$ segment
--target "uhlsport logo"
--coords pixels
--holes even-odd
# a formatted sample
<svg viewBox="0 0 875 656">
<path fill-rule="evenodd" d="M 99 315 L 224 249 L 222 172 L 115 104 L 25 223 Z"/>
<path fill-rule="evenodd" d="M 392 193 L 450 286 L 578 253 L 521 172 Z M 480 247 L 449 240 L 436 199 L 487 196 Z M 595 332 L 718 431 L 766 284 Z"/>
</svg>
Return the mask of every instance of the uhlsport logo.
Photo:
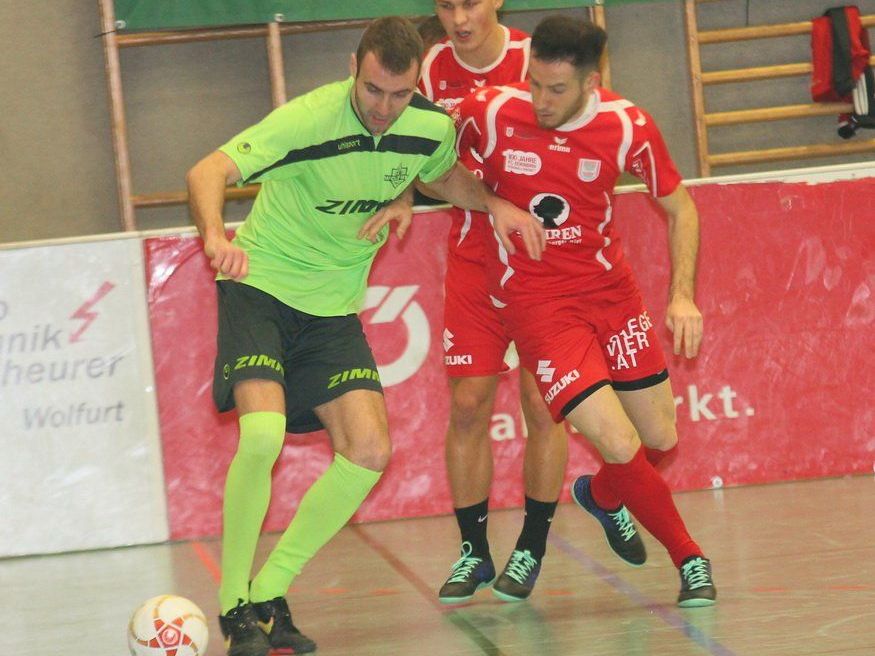
<svg viewBox="0 0 875 656">
<path fill-rule="evenodd" d="M 404 325 L 406 333 L 406 345 L 404 351 L 394 361 L 387 364 L 378 364 L 380 378 L 384 387 L 401 383 L 416 374 L 426 360 L 430 346 L 430 324 L 421 306 L 413 299 L 419 289 L 418 285 L 396 287 L 380 286 L 371 286 L 367 290 L 362 311 L 376 309 L 368 320 L 368 324 L 385 324 L 394 322 L 400 319 Z"/>
</svg>

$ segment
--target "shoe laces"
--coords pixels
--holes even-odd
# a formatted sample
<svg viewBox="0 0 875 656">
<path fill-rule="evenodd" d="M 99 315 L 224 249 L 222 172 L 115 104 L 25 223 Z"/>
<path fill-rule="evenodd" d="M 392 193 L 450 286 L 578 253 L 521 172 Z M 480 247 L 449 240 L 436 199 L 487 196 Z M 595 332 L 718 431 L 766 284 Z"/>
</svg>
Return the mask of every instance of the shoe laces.
<svg viewBox="0 0 875 656">
<path fill-rule="evenodd" d="M 702 557 L 697 557 L 682 565 L 681 570 L 681 574 L 685 582 L 688 589 L 692 590 L 708 586 L 712 584 L 708 561 Z"/>
<path fill-rule="evenodd" d="M 452 566 L 452 574 L 446 583 L 454 583 L 465 582 L 470 576 L 474 570 L 484 559 L 472 556 L 473 547 L 469 542 L 465 541 L 462 545 L 461 557 Z"/>
<path fill-rule="evenodd" d="M 621 506 L 619 510 L 615 512 L 607 512 L 608 515 L 617 527 L 624 541 L 629 541 L 636 533 L 636 529 L 629 513 L 625 506 Z"/>
<path fill-rule="evenodd" d="M 514 550 L 506 567 L 505 573 L 519 584 L 524 585 L 531 573 L 538 566 L 538 561 L 532 557 L 529 550 Z"/>
</svg>

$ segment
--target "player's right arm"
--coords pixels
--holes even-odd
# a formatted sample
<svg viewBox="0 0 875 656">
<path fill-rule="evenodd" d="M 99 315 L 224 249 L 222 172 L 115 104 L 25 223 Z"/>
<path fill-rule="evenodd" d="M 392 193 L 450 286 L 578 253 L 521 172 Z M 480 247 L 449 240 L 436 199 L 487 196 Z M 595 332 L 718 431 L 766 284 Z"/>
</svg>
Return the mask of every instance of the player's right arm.
<svg viewBox="0 0 875 656">
<path fill-rule="evenodd" d="M 245 252 L 227 239 L 222 215 L 224 203 L 225 187 L 235 183 L 242 178 L 237 166 L 229 156 L 217 150 L 198 162 L 186 175 L 190 212 L 204 242 L 204 251 L 210 261 L 211 267 L 218 272 L 234 280 L 240 280 L 248 274 L 248 258 Z"/>
</svg>

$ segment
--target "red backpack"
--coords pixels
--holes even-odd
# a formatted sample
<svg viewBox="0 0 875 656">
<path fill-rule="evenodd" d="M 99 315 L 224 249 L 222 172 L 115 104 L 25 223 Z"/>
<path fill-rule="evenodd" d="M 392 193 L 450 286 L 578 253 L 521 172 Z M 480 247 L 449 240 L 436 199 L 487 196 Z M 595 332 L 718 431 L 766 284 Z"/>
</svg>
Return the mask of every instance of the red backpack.
<svg viewBox="0 0 875 656">
<path fill-rule="evenodd" d="M 812 54 L 812 70 L 811 91 L 813 100 L 820 102 L 848 102 L 854 104 L 854 114 L 840 116 L 839 134 L 844 138 L 852 137 L 858 127 L 875 128 L 875 106 L 873 74 L 869 66 L 870 50 L 868 34 L 861 22 L 859 9 L 854 5 L 828 9 L 822 17 L 815 18 L 812 22 L 811 44 Z"/>
</svg>

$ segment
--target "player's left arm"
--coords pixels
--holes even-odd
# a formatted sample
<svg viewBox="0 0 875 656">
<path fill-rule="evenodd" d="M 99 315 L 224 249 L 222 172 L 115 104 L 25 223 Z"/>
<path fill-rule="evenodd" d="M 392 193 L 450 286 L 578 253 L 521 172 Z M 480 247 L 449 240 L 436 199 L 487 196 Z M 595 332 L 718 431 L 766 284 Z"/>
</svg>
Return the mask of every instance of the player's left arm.
<svg viewBox="0 0 875 656">
<path fill-rule="evenodd" d="M 384 226 L 393 221 L 396 222 L 395 235 L 401 241 L 412 223 L 413 214 L 414 190 L 415 185 L 411 183 L 401 194 L 377 212 L 363 224 L 358 234 L 358 239 L 365 239 L 377 244 L 380 232 Z"/>
<path fill-rule="evenodd" d="M 690 195 L 683 184 L 679 184 L 673 192 L 657 199 L 667 214 L 670 254 L 672 271 L 668 305 L 666 313 L 666 324 L 673 334 L 673 349 L 676 356 L 682 353 L 688 358 L 695 357 L 699 350 L 703 333 L 703 317 L 695 302 L 695 285 L 697 256 L 699 244 L 699 222 L 697 209 Z"/>
</svg>

